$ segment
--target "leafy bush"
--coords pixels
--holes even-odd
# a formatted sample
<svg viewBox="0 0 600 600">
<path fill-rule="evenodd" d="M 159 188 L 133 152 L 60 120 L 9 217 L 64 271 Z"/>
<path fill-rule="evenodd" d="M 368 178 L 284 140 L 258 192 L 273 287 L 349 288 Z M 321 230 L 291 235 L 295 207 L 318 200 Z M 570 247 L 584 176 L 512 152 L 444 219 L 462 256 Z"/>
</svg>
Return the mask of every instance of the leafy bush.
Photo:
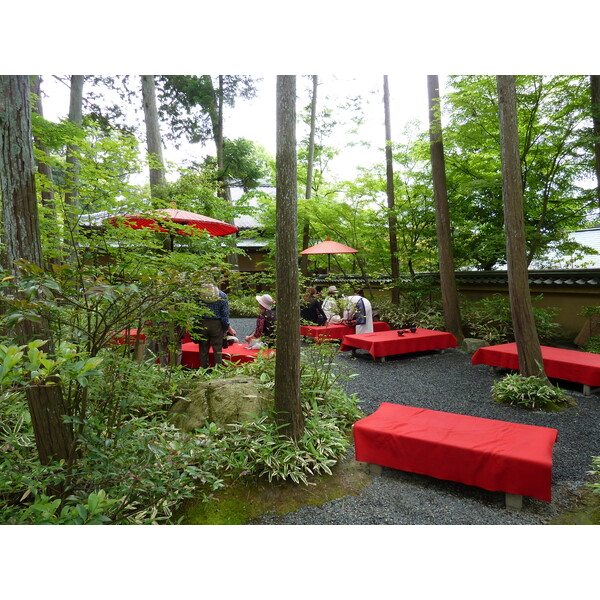
<svg viewBox="0 0 600 600">
<path fill-rule="evenodd" d="M 534 410 L 539 409 L 548 411 L 557 410 L 563 407 L 573 405 L 575 401 L 557 386 L 550 385 L 544 377 L 535 376 L 525 377 L 518 373 L 506 375 L 503 379 L 494 382 L 492 391 L 494 399 L 497 402 Z"/>
<path fill-rule="evenodd" d="M 190 434 L 183 434 L 167 423 L 166 412 L 176 398 L 184 395 L 200 379 L 228 376 L 245 372 L 256 377 L 264 387 L 272 388 L 274 384 L 275 360 L 263 357 L 243 366 L 223 365 L 209 373 L 162 369 L 151 362 L 135 363 L 108 349 L 102 353 L 104 376 L 90 380 L 87 417 L 81 425 L 80 458 L 68 471 L 61 462 L 43 466 L 39 462 L 25 397 L 22 390 L 9 388 L 0 398 L 0 512 L 4 522 L 17 524 L 77 524 L 108 523 L 115 524 L 171 522 L 174 513 L 184 500 L 193 497 L 205 501 L 230 478 L 259 477 L 306 482 L 311 474 L 326 473 L 348 450 L 350 443 L 348 432 L 351 425 L 361 417 L 355 397 L 346 395 L 337 384 L 344 374 L 334 367 L 335 350 L 326 345 L 314 345 L 302 353 L 302 403 L 306 424 L 305 434 L 297 443 L 281 435 L 272 414 L 265 414 L 258 422 L 220 428 L 211 424 Z M 51 491 L 60 486 L 64 491 L 61 500 Z"/>
<path fill-rule="evenodd" d="M 592 489 L 595 493 L 600 494 L 600 456 L 593 456 L 592 459 L 592 473 L 595 474 L 595 480 L 587 485 Z"/>
<path fill-rule="evenodd" d="M 593 336 L 589 338 L 587 343 L 585 347 L 585 351 L 592 353 L 596 353 L 600 354 L 600 336 Z"/>
<path fill-rule="evenodd" d="M 485 298 L 475 302 L 464 302 L 461 306 L 461 315 L 466 336 L 484 339 L 491 345 L 515 341 L 509 299 L 499 294 L 495 294 L 492 298 Z M 556 337 L 559 326 L 554 320 L 558 309 L 533 307 L 534 319 L 541 343 L 547 343 Z"/>
<path fill-rule="evenodd" d="M 230 310 L 230 316 L 234 318 L 256 318 L 258 311 L 257 302 L 254 295 L 246 296 L 239 296 L 229 295 L 228 298 Z"/>
<path fill-rule="evenodd" d="M 388 300 L 377 300 L 373 307 L 379 310 L 381 320 L 389 324 L 392 329 L 396 329 L 405 328 L 413 324 L 426 329 L 443 330 L 445 326 L 444 319 L 441 306 L 434 304 L 427 306 L 422 305 L 417 309 L 409 302 L 403 302 L 399 305 L 394 305 Z"/>
</svg>

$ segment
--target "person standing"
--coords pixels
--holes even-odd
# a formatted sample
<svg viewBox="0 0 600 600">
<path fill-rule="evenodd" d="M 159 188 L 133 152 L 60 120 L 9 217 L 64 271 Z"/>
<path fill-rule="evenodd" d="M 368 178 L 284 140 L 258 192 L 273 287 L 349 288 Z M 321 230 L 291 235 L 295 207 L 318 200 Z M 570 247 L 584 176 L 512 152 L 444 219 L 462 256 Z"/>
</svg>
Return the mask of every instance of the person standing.
<svg viewBox="0 0 600 600">
<path fill-rule="evenodd" d="M 259 309 L 259 314 L 256 323 L 256 327 L 254 333 L 244 338 L 248 344 L 248 348 L 263 348 L 273 344 L 275 337 L 276 314 L 274 306 L 274 300 L 268 293 L 255 297 L 258 303 Z"/>
<path fill-rule="evenodd" d="M 195 320 L 190 332 L 190 336 L 193 342 L 198 343 L 200 348 L 200 368 L 209 368 L 209 352 L 212 345 L 214 357 L 214 365 L 222 364 L 222 357 L 223 337 L 229 333 L 235 336 L 235 331 L 231 328 L 229 320 L 230 316 L 228 296 L 214 284 L 203 284 L 196 299 L 201 310 L 199 317 Z"/>
<path fill-rule="evenodd" d="M 356 334 L 371 333 L 374 331 L 373 323 L 372 308 L 370 301 L 364 297 L 364 293 L 362 289 L 358 288 L 354 290 L 353 295 L 347 298 L 348 303 L 347 308 L 344 312 L 346 321 L 356 322 Z"/>
</svg>

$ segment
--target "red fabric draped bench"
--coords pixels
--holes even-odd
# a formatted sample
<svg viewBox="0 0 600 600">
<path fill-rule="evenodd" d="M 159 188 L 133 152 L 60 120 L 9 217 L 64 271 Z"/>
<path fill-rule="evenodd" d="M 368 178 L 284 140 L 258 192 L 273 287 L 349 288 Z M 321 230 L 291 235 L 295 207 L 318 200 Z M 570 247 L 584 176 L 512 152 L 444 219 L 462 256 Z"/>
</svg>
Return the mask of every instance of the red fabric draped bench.
<svg viewBox="0 0 600 600">
<path fill-rule="evenodd" d="M 222 359 L 237 364 L 252 362 L 258 357 L 259 353 L 267 355 L 271 355 L 276 351 L 273 349 L 248 349 L 246 344 L 234 343 L 229 345 L 227 349 L 222 349 Z M 182 354 L 181 365 L 190 368 L 199 368 L 200 364 L 200 356 L 199 345 L 193 342 L 182 343 Z M 214 356 L 212 346 L 209 350 L 209 365 L 214 367 Z"/>
<path fill-rule="evenodd" d="M 308 325 L 304 325 L 300 327 L 300 332 L 302 336 L 314 338 L 316 342 L 329 341 L 338 341 L 343 339 L 345 335 L 355 334 L 355 327 L 341 324 L 329 324 L 324 326 Z M 380 321 L 374 321 L 373 326 L 375 332 L 385 331 L 389 331 L 390 327 L 387 323 Z"/>
<path fill-rule="evenodd" d="M 520 508 L 523 496 L 529 496 L 547 502 L 551 501 L 552 455 L 558 433 L 556 429 L 501 421 L 387 403 L 382 403 L 376 412 L 355 423 L 353 429 L 357 461 L 411 472 L 480 487 L 487 490 L 506 492 L 506 506 Z"/>
<path fill-rule="evenodd" d="M 541 345 L 543 363 L 547 376 L 553 378 L 582 384 L 584 395 L 590 395 L 594 388 L 600 387 L 600 354 L 550 347 Z M 474 354 L 471 360 L 473 365 L 482 364 L 500 368 L 518 371 L 519 367 L 517 347 L 516 343 L 505 344 L 480 348 Z"/>
</svg>

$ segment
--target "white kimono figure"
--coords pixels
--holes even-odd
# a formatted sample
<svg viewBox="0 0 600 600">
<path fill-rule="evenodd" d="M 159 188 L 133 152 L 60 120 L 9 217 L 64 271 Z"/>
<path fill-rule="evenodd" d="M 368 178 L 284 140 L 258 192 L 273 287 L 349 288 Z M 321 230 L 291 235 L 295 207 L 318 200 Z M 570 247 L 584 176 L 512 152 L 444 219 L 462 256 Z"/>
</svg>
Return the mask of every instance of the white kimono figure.
<svg viewBox="0 0 600 600">
<path fill-rule="evenodd" d="M 339 314 L 339 309 L 335 297 L 329 294 L 323 302 L 322 308 L 327 318 L 327 323 L 333 323 L 333 324 L 341 322 L 341 317 Z"/>
<path fill-rule="evenodd" d="M 356 321 L 356 334 L 369 333 L 374 331 L 373 327 L 372 308 L 370 301 L 364 297 L 357 295 L 347 297 L 348 305 L 348 309 L 344 313 L 347 319 L 346 314 L 348 314 L 349 318 Z M 354 315 L 350 315 L 353 305 L 355 309 Z"/>
</svg>

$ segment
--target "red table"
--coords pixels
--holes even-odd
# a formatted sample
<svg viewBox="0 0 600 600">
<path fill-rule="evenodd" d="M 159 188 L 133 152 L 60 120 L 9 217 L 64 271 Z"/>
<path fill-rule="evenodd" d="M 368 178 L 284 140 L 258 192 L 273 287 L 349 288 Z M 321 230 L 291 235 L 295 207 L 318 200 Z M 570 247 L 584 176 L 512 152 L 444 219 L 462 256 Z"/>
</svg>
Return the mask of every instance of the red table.
<svg viewBox="0 0 600 600">
<path fill-rule="evenodd" d="M 355 460 L 476 486 L 491 491 L 502 491 L 515 496 L 530 496 L 547 502 L 551 502 L 552 452 L 559 433 L 556 429 L 455 414 L 383 402 L 377 411 L 354 424 Z"/>
<path fill-rule="evenodd" d="M 600 354 L 589 353 L 575 350 L 563 349 L 545 346 L 541 346 L 544 367 L 548 377 L 582 384 L 584 394 L 589 396 L 592 391 L 591 387 L 600 387 Z M 477 350 L 471 360 L 473 365 L 484 364 L 496 367 L 519 371 L 518 353 L 516 343 L 509 343 L 500 345 L 484 347 Z"/>
<path fill-rule="evenodd" d="M 146 340 L 146 336 L 143 332 L 143 330 L 138 334 L 138 329 L 130 329 L 128 330 L 123 330 L 112 339 L 113 342 L 119 344 L 125 344 L 128 338 L 131 345 L 135 344 L 136 340 L 139 337 L 140 342 L 144 342 Z"/>
<path fill-rule="evenodd" d="M 300 331 L 301 335 L 309 337 L 315 338 L 316 342 L 329 341 L 335 341 L 342 340 L 346 335 L 355 334 L 355 327 L 351 327 L 347 325 L 339 324 L 330 324 L 323 326 L 301 326 Z M 379 321 L 373 322 L 374 332 L 383 331 L 389 331 L 390 327 L 387 323 Z"/>
<path fill-rule="evenodd" d="M 261 352 L 267 355 L 274 354 L 274 349 L 255 349 L 251 350 L 246 347 L 247 344 L 234 343 L 222 351 L 222 355 L 223 359 L 238 364 L 251 362 L 255 360 Z M 181 365 L 191 368 L 199 368 L 200 364 L 200 358 L 199 345 L 192 342 L 182 344 L 182 356 Z M 214 366 L 214 356 L 212 346 L 209 351 L 209 362 L 210 366 Z"/>
<path fill-rule="evenodd" d="M 456 347 L 457 342 L 455 337 L 451 333 L 439 331 L 417 328 L 416 333 L 411 333 L 407 329 L 403 336 L 398 336 L 398 330 L 362 334 L 346 335 L 343 339 L 340 349 L 344 351 L 360 349 L 368 350 L 375 359 L 379 358 L 383 361 L 387 356 L 432 350 L 438 350 Z"/>
</svg>

